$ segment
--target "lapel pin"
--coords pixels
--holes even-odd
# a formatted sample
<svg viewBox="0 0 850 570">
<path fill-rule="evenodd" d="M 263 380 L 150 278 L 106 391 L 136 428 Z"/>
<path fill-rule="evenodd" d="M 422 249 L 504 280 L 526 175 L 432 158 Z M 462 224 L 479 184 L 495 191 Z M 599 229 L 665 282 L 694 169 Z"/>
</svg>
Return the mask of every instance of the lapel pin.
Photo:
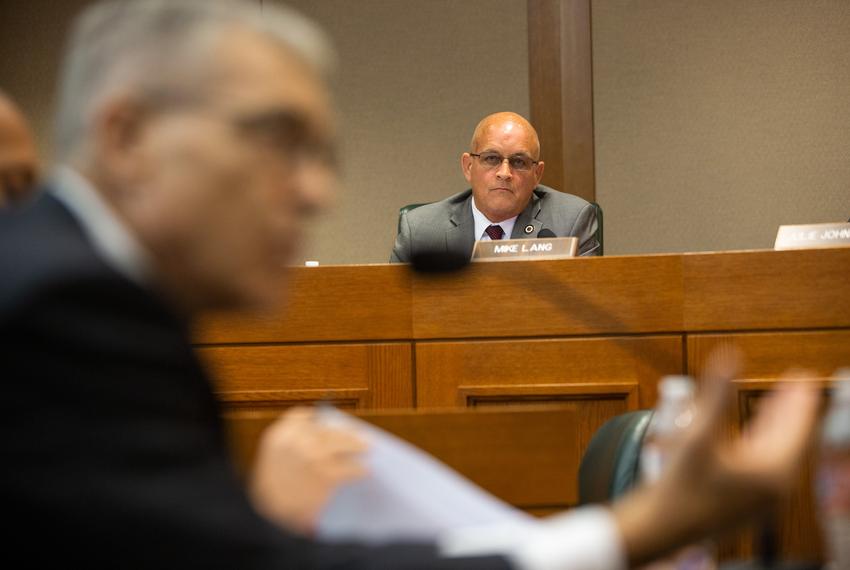
<svg viewBox="0 0 850 570">
<path fill-rule="evenodd" d="M 533 232 L 534 228 L 534 226 L 530 224 L 526 226 L 525 225 L 524 232 L 526 234 L 530 234 Z"/>
</svg>

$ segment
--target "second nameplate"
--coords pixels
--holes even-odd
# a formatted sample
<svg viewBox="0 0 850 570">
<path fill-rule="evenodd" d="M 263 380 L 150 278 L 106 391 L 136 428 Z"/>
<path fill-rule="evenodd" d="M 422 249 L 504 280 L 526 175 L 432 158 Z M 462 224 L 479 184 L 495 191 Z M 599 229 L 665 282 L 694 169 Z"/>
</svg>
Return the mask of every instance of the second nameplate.
<svg viewBox="0 0 850 570">
<path fill-rule="evenodd" d="M 561 259 L 575 257 L 578 246 L 578 237 L 562 237 L 560 238 L 528 239 L 515 239 L 491 241 L 476 241 L 471 257 L 472 261 L 495 261 Z"/>
</svg>

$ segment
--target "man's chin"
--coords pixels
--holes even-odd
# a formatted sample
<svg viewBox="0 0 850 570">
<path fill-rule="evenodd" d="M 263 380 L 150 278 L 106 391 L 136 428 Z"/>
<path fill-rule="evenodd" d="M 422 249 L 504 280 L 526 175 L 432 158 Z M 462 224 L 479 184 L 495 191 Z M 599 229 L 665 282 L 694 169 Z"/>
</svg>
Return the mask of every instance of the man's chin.
<svg viewBox="0 0 850 570">
<path fill-rule="evenodd" d="M 288 299 L 288 281 L 284 279 L 278 279 L 271 282 L 265 283 L 261 286 L 252 289 L 244 298 L 239 310 L 252 313 L 268 313 L 280 311 L 285 305 Z"/>
<path fill-rule="evenodd" d="M 281 278 L 253 280 L 253 282 L 244 281 L 229 288 L 219 290 L 217 295 L 210 295 L 202 309 L 207 312 L 269 314 L 280 311 L 288 299 L 288 280 Z"/>
</svg>

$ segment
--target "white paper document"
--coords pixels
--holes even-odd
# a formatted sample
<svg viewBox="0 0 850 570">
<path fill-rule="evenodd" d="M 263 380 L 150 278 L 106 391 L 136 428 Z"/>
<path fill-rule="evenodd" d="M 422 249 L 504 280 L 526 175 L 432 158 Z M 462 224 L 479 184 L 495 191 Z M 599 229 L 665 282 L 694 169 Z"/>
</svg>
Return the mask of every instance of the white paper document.
<svg viewBox="0 0 850 570">
<path fill-rule="evenodd" d="M 331 408 L 320 413 L 321 421 L 353 429 L 367 441 L 369 446 L 365 461 L 369 474 L 364 478 L 346 485 L 339 489 L 323 513 L 317 531 L 317 538 L 325 540 L 354 540 L 373 544 L 401 540 L 433 541 L 448 530 L 484 525 L 502 525 L 509 528 L 515 527 L 518 533 L 528 531 L 540 524 L 537 519 L 496 498 L 433 457 L 412 445 L 366 422 Z"/>
</svg>

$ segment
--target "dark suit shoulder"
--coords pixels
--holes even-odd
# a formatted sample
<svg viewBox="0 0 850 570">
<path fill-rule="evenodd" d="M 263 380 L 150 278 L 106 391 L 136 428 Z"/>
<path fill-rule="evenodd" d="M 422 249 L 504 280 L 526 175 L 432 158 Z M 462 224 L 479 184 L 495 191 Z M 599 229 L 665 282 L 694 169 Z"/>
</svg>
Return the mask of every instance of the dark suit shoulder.
<svg viewBox="0 0 850 570">
<path fill-rule="evenodd" d="M 109 273 L 109 269 L 95 253 L 77 224 L 67 211 L 56 199 L 47 195 L 43 195 L 23 209 L 3 214 L 0 218 L 0 274 L 4 275 L 0 283 L 0 319 L 21 304 L 60 283 L 91 279 Z"/>
</svg>

